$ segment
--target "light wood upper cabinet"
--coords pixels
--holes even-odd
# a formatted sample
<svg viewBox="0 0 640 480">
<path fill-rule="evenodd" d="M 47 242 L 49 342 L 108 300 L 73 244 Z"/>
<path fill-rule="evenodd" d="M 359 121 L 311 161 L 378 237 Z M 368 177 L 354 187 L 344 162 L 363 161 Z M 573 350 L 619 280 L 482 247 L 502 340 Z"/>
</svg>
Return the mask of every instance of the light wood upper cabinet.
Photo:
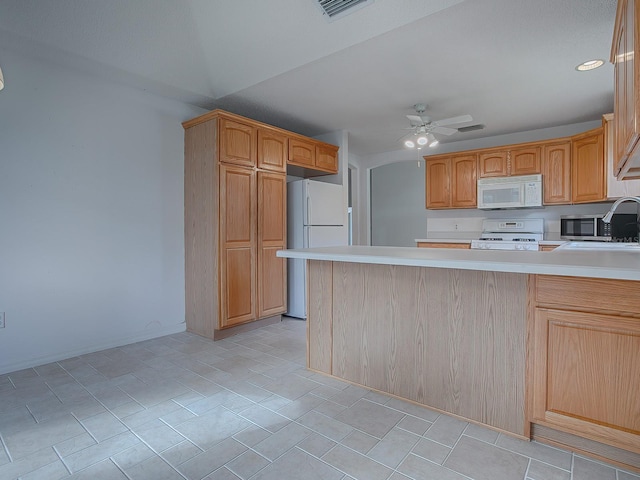
<svg viewBox="0 0 640 480">
<path fill-rule="evenodd" d="M 252 169 L 220 164 L 220 240 L 221 247 L 220 264 L 222 273 L 220 277 L 221 303 L 221 328 L 256 319 L 256 250 L 255 250 L 257 206 L 256 172 Z"/>
<path fill-rule="evenodd" d="M 257 155 L 257 130 L 255 126 L 250 125 L 231 120 L 222 117 L 219 122 L 220 152 L 220 161 L 226 163 L 247 166 L 255 166 Z"/>
<path fill-rule="evenodd" d="M 509 175 L 515 176 L 518 175 L 528 175 L 541 173 L 541 162 L 540 147 L 536 146 L 509 150 Z"/>
<path fill-rule="evenodd" d="M 257 164 L 258 168 L 282 173 L 286 172 L 286 166 L 288 151 L 288 139 L 286 135 L 282 133 L 268 129 L 263 128 L 259 128 L 257 136 Z"/>
<path fill-rule="evenodd" d="M 571 143 L 568 139 L 567 141 L 544 145 L 542 149 L 543 200 L 544 205 L 571 204 Z"/>
<path fill-rule="evenodd" d="M 480 153 L 478 157 L 478 176 L 481 178 L 507 176 L 508 174 L 508 152 L 506 151 L 500 151 Z"/>
<path fill-rule="evenodd" d="M 296 138 L 289 138 L 289 147 L 288 162 L 300 166 L 311 168 L 315 168 L 316 158 L 316 148 L 314 143 L 310 141 L 307 141 Z"/>
<path fill-rule="evenodd" d="M 618 179 L 640 178 L 640 84 L 640 64 L 634 60 L 640 53 L 638 38 L 640 34 L 640 0 L 619 0 L 617 10 L 611 54 L 611 61 L 614 65 L 614 136 L 615 172 Z"/>
<path fill-rule="evenodd" d="M 615 134 L 613 125 L 614 123 L 614 114 L 605 114 L 603 117 L 604 139 L 604 150 L 606 170 L 606 195 L 609 200 L 613 200 L 625 196 L 640 196 L 640 180 L 618 180 L 615 175 L 615 171 L 614 162 L 615 158 L 614 151 L 614 138 Z"/>
<path fill-rule="evenodd" d="M 478 155 L 478 174 L 479 178 L 523 175 L 537 174 L 541 173 L 540 146 L 532 146 L 528 147 L 503 149 L 492 151 L 486 151 Z"/>
<path fill-rule="evenodd" d="M 286 288 L 287 266 L 286 259 L 276 257 L 276 252 L 286 248 L 286 175 L 266 172 L 258 172 L 257 176 L 258 186 L 258 274 L 259 278 L 258 289 L 258 316 L 261 318 L 285 312 L 287 304 Z"/>
<path fill-rule="evenodd" d="M 603 128 L 598 128 L 572 138 L 572 158 L 571 162 L 572 188 L 572 203 L 584 203 L 597 202 L 606 200 L 605 185 L 605 170 L 603 136 Z"/>
<path fill-rule="evenodd" d="M 450 158 L 431 158 L 425 157 L 426 165 L 426 209 L 435 209 L 450 208 L 451 203 L 450 194 Z"/>
<path fill-rule="evenodd" d="M 338 148 L 331 145 L 316 145 L 315 166 L 318 168 L 329 171 L 338 172 Z"/>
<path fill-rule="evenodd" d="M 426 209 L 459 208 L 474 208 L 477 204 L 477 157 L 474 153 L 450 156 L 424 157 L 426 164 Z"/>
<path fill-rule="evenodd" d="M 476 155 L 459 155 L 451 158 L 451 206 L 454 208 L 474 208 L 477 204 L 477 159 Z"/>
<path fill-rule="evenodd" d="M 338 173 L 338 147 L 311 139 L 304 139 L 297 137 L 289 137 L 288 164 L 305 169 L 312 169 L 327 173 Z"/>
</svg>

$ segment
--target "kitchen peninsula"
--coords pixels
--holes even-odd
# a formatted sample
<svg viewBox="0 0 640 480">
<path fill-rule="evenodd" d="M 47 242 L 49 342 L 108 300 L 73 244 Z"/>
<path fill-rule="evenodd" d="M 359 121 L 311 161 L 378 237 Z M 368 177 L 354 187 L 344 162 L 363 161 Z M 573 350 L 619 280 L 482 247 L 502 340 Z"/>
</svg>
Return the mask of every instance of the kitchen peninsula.
<svg viewBox="0 0 640 480">
<path fill-rule="evenodd" d="M 524 438 L 533 438 L 568 447 L 638 469 L 640 465 L 640 363 L 640 252 L 517 251 L 494 251 L 351 246 L 279 251 L 277 256 L 308 259 L 308 368 L 433 408 Z"/>
</svg>

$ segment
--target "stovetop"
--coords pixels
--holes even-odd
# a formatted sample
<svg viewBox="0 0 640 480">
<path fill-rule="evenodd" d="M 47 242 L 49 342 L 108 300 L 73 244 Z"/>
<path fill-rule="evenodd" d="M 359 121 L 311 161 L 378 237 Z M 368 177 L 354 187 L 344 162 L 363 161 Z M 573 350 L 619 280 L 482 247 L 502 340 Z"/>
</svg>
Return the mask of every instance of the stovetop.
<svg viewBox="0 0 640 480">
<path fill-rule="evenodd" d="M 517 219 L 497 220 L 487 219 L 483 221 L 483 231 L 479 240 L 473 240 L 470 248 L 485 249 L 518 250 L 538 250 L 538 242 L 543 239 L 544 225 L 544 219 Z"/>
</svg>

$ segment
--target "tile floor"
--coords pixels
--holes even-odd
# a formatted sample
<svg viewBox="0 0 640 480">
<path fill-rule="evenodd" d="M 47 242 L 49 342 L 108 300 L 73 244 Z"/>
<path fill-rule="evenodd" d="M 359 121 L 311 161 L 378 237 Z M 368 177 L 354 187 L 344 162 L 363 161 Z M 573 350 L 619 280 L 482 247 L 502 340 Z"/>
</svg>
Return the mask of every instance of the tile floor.
<svg viewBox="0 0 640 480">
<path fill-rule="evenodd" d="M 99 352 L 0 376 L 0 480 L 115 479 L 295 480 L 300 479 L 347 480 L 465 479 L 484 480 L 640 480 L 640 476 L 542 444 L 525 442 L 417 406 L 305 370 L 305 322 L 292 319 L 214 343 L 191 334 L 182 333 Z"/>
</svg>

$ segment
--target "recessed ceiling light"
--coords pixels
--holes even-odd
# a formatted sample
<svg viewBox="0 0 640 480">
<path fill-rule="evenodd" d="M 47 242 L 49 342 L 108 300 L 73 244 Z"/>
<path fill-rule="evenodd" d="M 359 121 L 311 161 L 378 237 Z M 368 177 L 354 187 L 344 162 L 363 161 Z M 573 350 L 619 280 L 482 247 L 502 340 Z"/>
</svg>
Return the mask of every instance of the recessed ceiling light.
<svg viewBox="0 0 640 480">
<path fill-rule="evenodd" d="M 576 67 L 576 70 L 581 71 L 587 71 L 595 69 L 600 67 L 604 64 L 604 60 L 598 59 L 594 60 L 592 60 L 584 62 Z"/>
</svg>

